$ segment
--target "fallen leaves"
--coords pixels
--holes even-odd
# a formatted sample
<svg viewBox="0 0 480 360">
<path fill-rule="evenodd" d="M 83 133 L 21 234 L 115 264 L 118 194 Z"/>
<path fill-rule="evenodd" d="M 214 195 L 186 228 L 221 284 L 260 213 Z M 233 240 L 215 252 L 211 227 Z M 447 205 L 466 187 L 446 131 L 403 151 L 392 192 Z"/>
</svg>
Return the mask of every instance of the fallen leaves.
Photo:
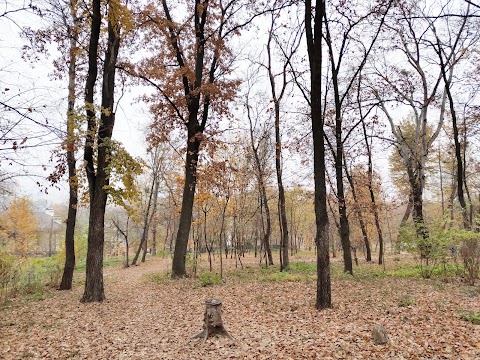
<svg viewBox="0 0 480 360">
<path fill-rule="evenodd" d="M 434 282 L 415 279 L 378 278 L 373 281 L 353 279 L 333 281 L 333 294 L 334 308 L 319 312 L 314 308 L 315 281 L 259 281 L 254 279 L 242 280 L 233 276 L 226 279 L 225 284 L 199 288 L 195 279 L 167 280 L 160 284 L 145 280 L 152 273 L 166 271 L 170 265 L 169 260 L 149 258 L 145 264 L 128 268 L 113 267 L 105 270 L 107 301 L 97 304 L 79 304 L 82 288 L 78 284 L 72 292 L 55 292 L 52 297 L 35 303 L 15 304 L 0 311 L 0 359 L 30 358 L 55 359 L 302 359 L 389 359 L 393 358 L 416 359 L 446 358 L 457 359 L 480 359 L 480 326 L 459 319 L 458 309 L 480 310 L 479 296 L 469 298 L 462 284 L 449 283 L 439 288 Z M 209 338 L 204 344 L 190 338 L 202 330 L 204 300 L 211 297 L 223 299 L 223 323 L 235 340 L 218 337 Z M 374 346 L 371 336 L 372 327 L 381 323 L 388 332 L 389 344 Z M 408 295 L 416 301 L 406 306 L 399 306 L 399 301 Z M 246 258 L 245 263 L 255 264 L 254 258 Z"/>
</svg>

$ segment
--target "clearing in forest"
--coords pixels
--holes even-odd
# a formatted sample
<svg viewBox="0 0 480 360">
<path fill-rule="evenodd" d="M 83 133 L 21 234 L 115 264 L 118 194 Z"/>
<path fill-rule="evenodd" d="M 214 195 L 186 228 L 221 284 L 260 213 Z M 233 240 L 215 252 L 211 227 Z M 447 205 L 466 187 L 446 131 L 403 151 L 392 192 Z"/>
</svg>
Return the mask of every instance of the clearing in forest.
<svg viewBox="0 0 480 360">
<path fill-rule="evenodd" d="M 334 260 L 332 266 L 333 309 L 322 311 L 315 310 L 315 267 L 313 254 L 292 257 L 292 265 L 288 271 L 280 273 L 277 268 L 261 269 L 251 254 L 243 258 L 243 269 L 235 267 L 234 259 L 225 260 L 224 281 L 209 273 L 206 257 L 201 258 L 199 277 L 175 281 L 168 278 L 171 259 L 148 258 L 146 263 L 125 269 L 118 266 L 105 268 L 106 300 L 102 303 L 81 304 L 79 300 L 83 290 L 83 273 L 77 274 L 74 290 L 69 292 L 52 291 L 44 300 L 24 302 L 15 299 L 0 310 L 0 359 L 32 358 L 37 359 L 250 359 L 471 359 L 480 358 L 480 288 L 463 285 L 457 278 L 447 282 L 438 277 L 426 281 L 417 276 L 411 263 L 399 258 L 387 258 L 386 273 L 376 264 L 362 264 L 354 269 L 356 274 L 353 278 L 341 273 L 342 265 Z M 223 337 L 209 337 L 205 343 L 192 337 L 202 331 L 203 314 L 207 297 L 223 299 L 223 323 L 234 340 Z M 373 345 L 372 332 L 375 325 L 384 325 L 390 341 L 384 345 Z"/>
</svg>

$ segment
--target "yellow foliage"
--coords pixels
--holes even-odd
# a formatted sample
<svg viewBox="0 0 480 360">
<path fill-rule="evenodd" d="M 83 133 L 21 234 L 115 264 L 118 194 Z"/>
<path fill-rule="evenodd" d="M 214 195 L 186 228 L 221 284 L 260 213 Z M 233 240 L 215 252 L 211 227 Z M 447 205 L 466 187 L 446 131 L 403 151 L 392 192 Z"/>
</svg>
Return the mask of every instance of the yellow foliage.
<svg viewBox="0 0 480 360">
<path fill-rule="evenodd" d="M 144 161 L 140 159 L 134 158 L 117 142 L 111 140 L 110 149 L 110 154 L 108 160 L 108 172 L 110 176 L 110 182 L 107 188 L 108 193 L 111 197 L 114 204 L 121 206 L 126 210 L 129 216 L 136 218 L 135 213 L 137 206 L 135 205 L 138 201 L 140 196 L 140 191 L 137 185 L 136 177 L 143 173 L 143 169 L 145 165 Z"/>
<path fill-rule="evenodd" d="M 120 3 L 120 0 L 110 0 L 109 3 L 108 21 L 113 25 L 116 30 L 122 29 L 126 32 L 130 31 L 130 30 L 134 29 L 134 22 L 132 14 L 130 10 L 124 5 Z"/>
<path fill-rule="evenodd" d="M 16 198 L 11 202 L 7 211 L 0 215 L 0 238 L 2 243 L 6 245 L 6 247 L 9 252 L 21 257 L 25 257 L 29 254 L 34 252 L 36 248 L 38 236 L 37 231 L 37 222 L 31 210 L 31 202 L 26 198 Z"/>
</svg>

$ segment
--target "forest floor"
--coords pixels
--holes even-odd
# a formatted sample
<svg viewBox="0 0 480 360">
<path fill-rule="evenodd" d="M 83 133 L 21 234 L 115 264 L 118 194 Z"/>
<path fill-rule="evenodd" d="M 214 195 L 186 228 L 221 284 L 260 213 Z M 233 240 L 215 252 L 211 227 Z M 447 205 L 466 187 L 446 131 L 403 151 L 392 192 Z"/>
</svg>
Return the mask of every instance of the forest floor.
<svg viewBox="0 0 480 360">
<path fill-rule="evenodd" d="M 243 257 L 243 270 L 235 268 L 235 260 L 225 260 L 225 280 L 217 285 L 201 286 L 219 279 L 206 275 L 198 279 L 170 280 L 167 273 L 172 260 L 148 257 L 146 263 L 125 269 L 117 265 L 105 269 L 106 300 L 102 303 L 84 304 L 79 302 L 82 292 L 82 273 L 77 275 L 74 291 L 51 291 L 44 300 L 24 302 L 15 300 L 0 310 L 0 359 L 7 359 L 301 359 L 480 359 L 480 326 L 464 320 L 468 311 L 480 313 L 480 287 L 469 287 L 458 280 L 446 282 L 438 278 L 427 280 L 408 276 L 407 271 L 394 273 L 390 269 L 401 267 L 402 259 L 389 257 L 385 275 L 377 264 L 364 264 L 355 269 L 355 278 L 341 273 L 340 259 L 333 260 L 332 309 L 319 311 L 314 308 L 316 287 L 313 254 L 291 258 L 295 263 L 290 272 L 280 274 L 277 270 L 261 270 L 254 256 Z M 225 327 L 235 339 L 211 337 L 205 343 L 191 338 L 202 330 L 205 298 L 220 297 L 223 301 L 223 320 Z M 376 324 L 384 325 L 390 340 L 386 345 L 373 345 L 372 330 Z M 208 267 L 204 254 L 201 265 L 204 269 Z M 213 266 L 219 268 L 218 257 Z"/>
</svg>

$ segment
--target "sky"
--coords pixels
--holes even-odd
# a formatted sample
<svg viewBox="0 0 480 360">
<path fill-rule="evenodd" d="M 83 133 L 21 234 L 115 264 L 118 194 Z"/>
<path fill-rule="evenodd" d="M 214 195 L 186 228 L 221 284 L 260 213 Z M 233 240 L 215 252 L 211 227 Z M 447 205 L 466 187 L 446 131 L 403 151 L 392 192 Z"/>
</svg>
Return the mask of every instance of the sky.
<svg viewBox="0 0 480 360">
<path fill-rule="evenodd" d="M 25 41 L 19 35 L 19 27 L 38 23 L 38 17 L 25 13 L 14 14 L 13 21 L 0 18 L 0 88 L 11 88 L 10 92 L 28 89 L 26 93 L 19 97 L 20 101 L 34 101 L 32 117 L 44 120 L 48 119 L 50 124 L 63 124 L 65 120 L 67 87 L 66 79 L 61 81 L 52 79 L 52 62 L 58 55 L 53 47 L 50 49 L 52 53 L 49 58 L 40 57 L 34 64 L 23 59 L 21 49 Z M 119 140 L 133 156 L 144 156 L 146 152 L 145 139 L 145 129 L 148 125 L 150 117 L 147 106 L 137 99 L 145 89 L 136 87 L 117 98 L 118 106 L 116 117 L 116 122 L 113 134 L 114 139 Z M 15 192 L 20 196 L 24 195 L 45 202 L 46 206 L 67 201 L 67 183 L 63 182 L 59 184 L 60 190 L 49 188 L 47 193 L 41 191 L 47 183 L 43 182 L 41 187 L 37 186 L 38 177 L 19 177 L 16 182 Z M 294 151 L 285 150 L 284 163 L 284 178 L 287 183 L 309 183 L 309 170 L 298 172 L 298 164 L 300 160 Z M 29 168 L 29 172 L 36 173 L 44 177 L 49 172 L 48 161 L 51 149 L 59 139 L 52 135 L 50 144 L 34 151 L 25 152 L 23 158 L 27 158 L 29 164 L 47 164 L 47 171 L 40 168 Z M 379 151 L 376 156 L 377 171 L 381 172 L 385 185 L 389 186 L 388 165 L 389 151 Z M 238 73 L 243 73 L 241 68 Z"/>
<path fill-rule="evenodd" d="M 59 54 L 53 46 L 49 48 L 51 54 L 47 59 L 41 55 L 33 62 L 26 60 L 22 58 L 22 46 L 27 44 L 26 40 L 20 37 L 19 30 L 21 26 L 39 23 L 37 16 L 23 12 L 14 14 L 10 19 L 0 18 L 0 89 L 9 91 L 3 93 L 0 100 L 17 105 L 21 108 L 32 108 L 33 112 L 27 114 L 33 119 L 56 126 L 65 131 L 64 119 L 66 111 L 67 79 L 60 81 L 52 78 L 52 62 Z M 52 149 L 58 147 L 58 136 L 50 134 L 45 136 L 41 146 L 30 150 L 17 151 L 22 159 L 22 166 L 16 165 L 9 165 L 5 162 L 0 163 L 0 169 L 5 168 L 11 171 L 23 172 L 22 169 L 33 175 L 16 177 L 14 189 L 17 195 L 32 197 L 49 204 L 68 201 L 67 184 L 63 182 L 59 184 L 60 189 L 50 188 L 45 181 L 41 181 L 42 187 L 37 186 L 37 182 L 50 171 L 49 161 Z M 141 156 L 145 154 L 144 131 L 150 119 L 146 108 L 137 98 L 141 92 L 134 88 L 122 95 L 118 105 L 116 121 L 113 137 L 122 143 L 127 150 L 134 156 Z M 40 128 L 25 118 L 22 122 L 23 131 L 30 133 L 38 132 Z M 25 145 L 38 144 L 35 140 L 29 138 Z M 8 115 L 16 121 L 21 118 L 15 114 Z M 32 166 L 40 164 L 47 166 L 47 172 L 38 166 Z M 48 187 L 48 194 L 40 190 Z M 2 156 L 6 153 L 4 145 Z M 0 15 L 4 9 L 0 8 Z M 0 121 L 5 121 L 4 117 Z"/>
</svg>

